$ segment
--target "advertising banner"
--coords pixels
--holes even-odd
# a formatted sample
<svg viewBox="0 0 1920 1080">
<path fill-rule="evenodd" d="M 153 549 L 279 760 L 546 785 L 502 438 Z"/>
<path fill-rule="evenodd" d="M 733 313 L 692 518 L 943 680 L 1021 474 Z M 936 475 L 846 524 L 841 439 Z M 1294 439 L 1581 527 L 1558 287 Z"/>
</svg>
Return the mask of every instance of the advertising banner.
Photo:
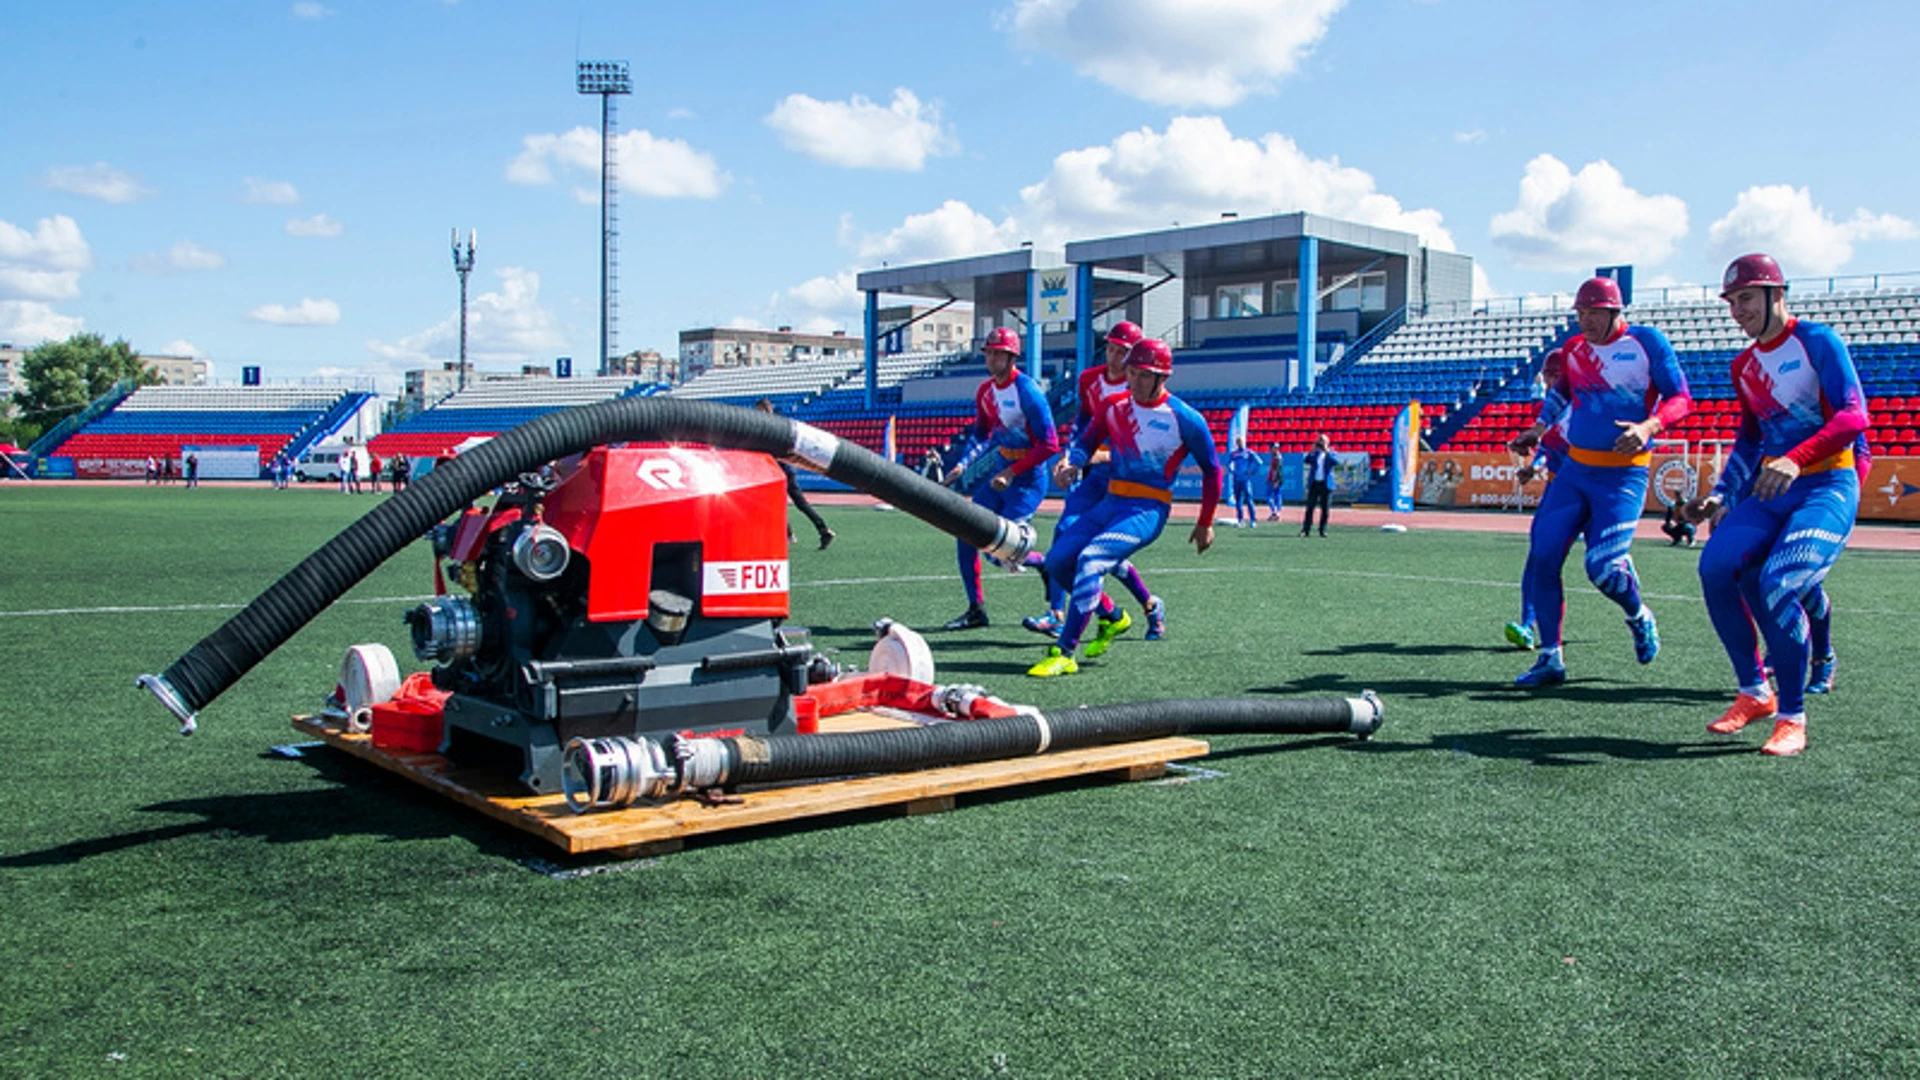
<svg viewBox="0 0 1920 1080">
<path fill-rule="evenodd" d="M 198 475 L 200 479 L 252 480 L 259 479 L 261 471 L 257 446 L 218 445 L 214 446 L 182 446 L 181 462 L 190 454 L 198 457 Z"/>
<path fill-rule="evenodd" d="M 73 458 L 74 476 L 81 479 L 145 479 L 146 458 L 80 456 Z"/>
<path fill-rule="evenodd" d="M 1391 488 L 1390 507 L 1395 513 L 1411 513 L 1415 505 L 1415 484 L 1419 460 L 1420 402 L 1412 401 L 1396 416 L 1392 428 Z"/>
<path fill-rule="evenodd" d="M 1858 519 L 1876 521 L 1920 521 L 1920 457 L 1882 457 L 1873 460 L 1867 480 L 1862 488 Z"/>
</svg>

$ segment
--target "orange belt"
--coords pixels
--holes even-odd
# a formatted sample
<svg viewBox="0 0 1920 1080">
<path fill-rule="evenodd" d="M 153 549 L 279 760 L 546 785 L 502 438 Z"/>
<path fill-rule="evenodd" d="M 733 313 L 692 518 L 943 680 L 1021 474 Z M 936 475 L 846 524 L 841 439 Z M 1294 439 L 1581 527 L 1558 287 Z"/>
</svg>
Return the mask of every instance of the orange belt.
<svg viewBox="0 0 1920 1080">
<path fill-rule="evenodd" d="M 1570 447 L 1568 453 L 1570 459 L 1585 465 L 1600 467 L 1646 466 L 1650 464 L 1652 455 L 1649 449 L 1634 455 L 1625 455 L 1613 451 L 1584 449 L 1579 447 Z"/>
<path fill-rule="evenodd" d="M 1150 499 L 1170 504 L 1172 500 L 1170 491 L 1135 482 L 1120 480 L 1110 480 L 1108 484 L 1108 493 L 1122 497 Z"/>
<path fill-rule="evenodd" d="M 1026 455 L 1027 451 L 1022 449 L 1017 449 L 1006 447 L 1000 447 L 997 452 L 1004 458 L 1011 461 L 1016 461 L 1022 458 Z"/>
<path fill-rule="evenodd" d="M 1848 447 L 1836 453 L 1800 468 L 1800 475 L 1814 474 L 1841 468 L 1851 469 L 1855 467 L 1855 460 L 1852 448 Z"/>
</svg>

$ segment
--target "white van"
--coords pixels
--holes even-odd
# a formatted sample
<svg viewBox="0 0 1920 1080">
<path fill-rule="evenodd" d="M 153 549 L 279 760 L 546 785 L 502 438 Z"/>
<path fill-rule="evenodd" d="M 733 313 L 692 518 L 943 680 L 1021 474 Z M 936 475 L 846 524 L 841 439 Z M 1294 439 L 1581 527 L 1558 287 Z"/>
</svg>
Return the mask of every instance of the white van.
<svg viewBox="0 0 1920 1080">
<path fill-rule="evenodd" d="M 360 471 L 364 475 L 366 467 L 365 451 L 358 447 L 345 444 L 328 444 L 314 447 L 295 465 L 294 476 L 300 482 L 337 482 L 341 479 L 344 460 L 350 455 L 356 455 L 360 465 Z"/>
</svg>

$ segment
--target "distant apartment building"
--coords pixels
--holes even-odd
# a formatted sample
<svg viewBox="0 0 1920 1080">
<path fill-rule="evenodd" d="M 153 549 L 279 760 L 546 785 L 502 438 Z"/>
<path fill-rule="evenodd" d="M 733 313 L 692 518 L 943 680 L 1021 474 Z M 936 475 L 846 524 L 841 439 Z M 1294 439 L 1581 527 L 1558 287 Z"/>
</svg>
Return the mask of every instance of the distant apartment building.
<svg viewBox="0 0 1920 1080">
<path fill-rule="evenodd" d="M 138 358 L 146 369 L 159 375 L 164 386 L 203 386 L 209 383 L 210 367 L 207 361 L 194 357 L 138 354 Z"/>
<path fill-rule="evenodd" d="M 458 362 L 444 362 L 440 369 L 416 369 L 405 372 L 402 398 L 408 410 L 416 412 L 438 402 L 459 388 L 461 380 Z M 472 365 L 467 364 L 467 382 L 475 381 L 475 377 Z"/>
<path fill-rule="evenodd" d="M 680 335 L 680 381 L 684 382 L 717 368 L 772 366 L 791 362 L 819 360 L 830 357 L 846 357 L 850 362 L 862 358 L 865 352 L 859 339 L 839 330 L 827 335 L 799 333 L 786 326 L 771 330 L 717 327 L 682 331 Z"/>
<path fill-rule="evenodd" d="M 973 307 L 967 304 L 956 304 L 942 308 L 929 305 L 900 305 L 880 308 L 876 313 L 878 351 L 885 354 L 926 352 L 943 353 L 963 351 L 970 348 L 973 335 Z"/>
<path fill-rule="evenodd" d="M 677 364 L 653 348 L 634 351 L 616 359 L 609 366 L 608 374 L 631 375 L 637 378 L 655 382 L 671 383 L 675 380 Z"/>
<path fill-rule="evenodd" d="M 0 343 L 0 416 L 10 414 L 12 397 L 23 389 L 24 381 L 23 367 L 24 351 L 15 347 L 9 343 Z"/>
</svg>

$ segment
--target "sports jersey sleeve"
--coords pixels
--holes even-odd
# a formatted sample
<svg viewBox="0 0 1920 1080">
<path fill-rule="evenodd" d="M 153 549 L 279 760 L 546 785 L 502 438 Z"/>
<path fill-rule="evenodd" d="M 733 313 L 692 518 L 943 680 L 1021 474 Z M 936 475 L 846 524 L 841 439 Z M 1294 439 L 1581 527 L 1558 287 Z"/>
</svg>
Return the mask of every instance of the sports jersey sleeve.
<svg viewBox="0 0 1920 1080">
<path fill-rule="evenodd" d="M 949 467 L 964 472 L 989 446 L 994 422 L 991 407 L 990 379 L 977 390 L 975 400 L 975 417 L 972 425 L 963 430 L 964 444 Z"/>
<path fill-rule="evenodd" d="M 1067 441 L 1072 442 L 1096 419 L 1100 403 L 1100 384 L 1103 378 L 1104 369 L 1096 366 L 1081 373 L 1078 379 L 1078 409 Z"/>
<path fill-rule="evenodd" d="M 1802 468 L 1849 448 L 1869 424 L 1859 378 L 1848 351 L 1838 335 L 1825 325 L 1804 325 L 1804 347 L 1818 374 L 1825 421 L 1815 432 L 1784 455 Z"/>
<path fill-rule="evenodd" d="M 1182 448 L 1194 461 L 1202 472 L 1202 494 L 1199 515 L 1199 525 L 1203 528 L 1212 526 L 1222 491 L 1221 470 L 1212 434 L 1204 418 L 1195 410 L 1181 401 L 1176 413 L 1180 430 Z M 1170 462 L 1170 466 L 1177 468 L 1177 464 Z"/>
<path fill-rule="evenodd" d="M 1050 409 L 1036 382 L 1022 375 L 1016 382 L 1021 409 L 1027 428 L 1026 434 L 1030 444 L 1025 454 L 1009 466 L 1014 475 L 1023 475 L 1058 454 L 1060 449 L 1057 432 Z"/>
<path fill-rule="evenodd" d="M 1650 327 L 1634 326 L 1629 329 L 1640 342 L 1649 359 L 1650 395 L 1658 394 L 1657 403 L 1650 410 L 1651 415 L 1658 420 L 1663 431 L 1672 429 L 1692 411 L 1692 400 L 1684 372 L 1665 335 Z"/>
<path fill-rule="evenodd" d="M 1552 428 L 1568 408 L 1570 391 L 1566 379 L 1563 346 L 1557 346 L 1546 355 L 1542 365 L 1541 375 L 1544 385 L 1544 393 L 1536 418 L 1537 423 L 1546 428 Z"/>
<path fill-rule="evenodd" d="M 1084 468 L 1094 452 L 1108 439 L 1108 418 L 1112 412 L 1110 403 L 1098 411 L 1068 447 L 1067 461 L 1076 468 Z"/>
</svg>

